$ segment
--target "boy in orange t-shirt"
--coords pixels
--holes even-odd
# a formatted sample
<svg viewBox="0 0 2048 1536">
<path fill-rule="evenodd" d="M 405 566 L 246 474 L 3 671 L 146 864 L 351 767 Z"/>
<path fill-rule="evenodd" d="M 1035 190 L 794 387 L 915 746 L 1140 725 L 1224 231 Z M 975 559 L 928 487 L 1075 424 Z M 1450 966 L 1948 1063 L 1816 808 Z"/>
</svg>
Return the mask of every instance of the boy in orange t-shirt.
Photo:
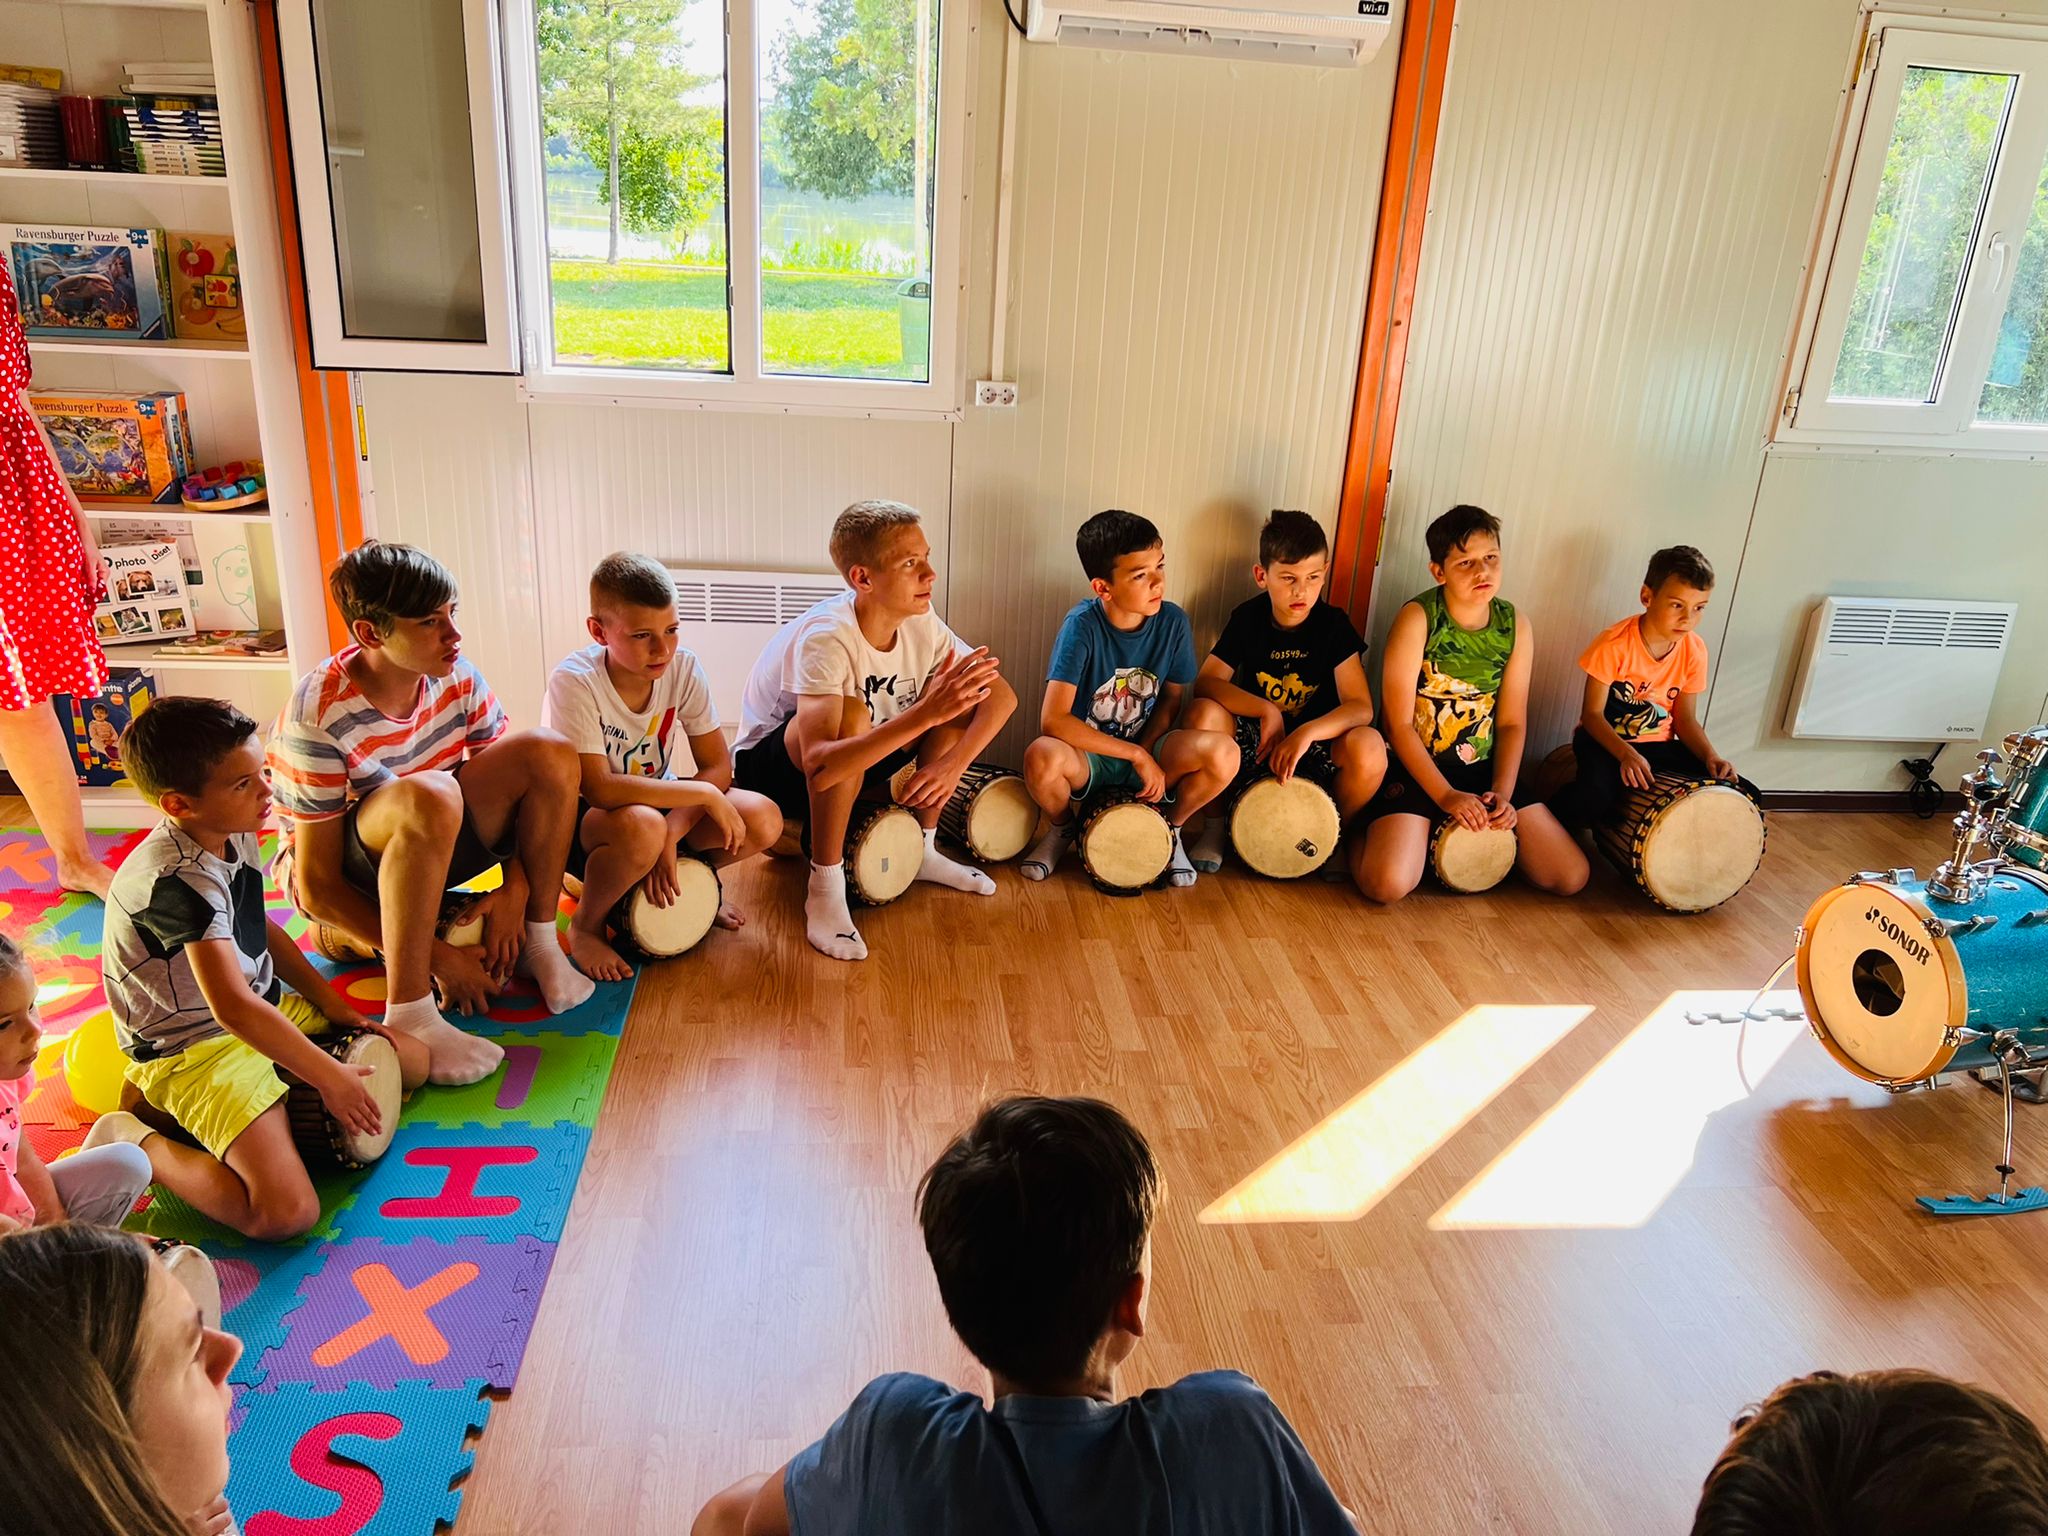
<svg viewBox="0 0 2048 1536">
<path fill-rule="evenodd" d="M 1695 713 L 1695 701 L 1708 681 L 1708 647 L 1695 628 L 1709 601 L 1715 576 L 1706 558 L 1690 545 L 1660 549 L 1651 557 L 1639 597 L 1645 612 L 1620 621 L 1600 633 L 1578 660 L 1587 680 L 1580 723 L 1572 738 L 1578 772 L 1569 822 L 1596 827 L 1612 818 L 1625 788 L 1647 788 L 1656 776 L 1734 781 L 1735 766 L 1717 754 Z"/>
</svg>

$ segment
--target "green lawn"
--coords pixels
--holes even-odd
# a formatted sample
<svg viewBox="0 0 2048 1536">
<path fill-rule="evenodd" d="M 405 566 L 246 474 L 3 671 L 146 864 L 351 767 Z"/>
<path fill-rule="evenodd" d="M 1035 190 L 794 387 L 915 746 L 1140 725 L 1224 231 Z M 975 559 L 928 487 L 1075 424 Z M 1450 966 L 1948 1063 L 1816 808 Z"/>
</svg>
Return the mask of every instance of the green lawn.
<svg viewBox="0 0 2048 1536">
<path fill-rule="evenodd" d="M 551 262 L 557 351 L 563 362 L 722 370 L 728 365 L 724 272 L 655 263 L 604 263 L 557 260 Z M 910 378 L 922 373 L 923 358 L 904 363 L 895 279 L 848 275 L 768 272 L 763 275 L 765 365 L 771 370 L 865 377 Z"/>
</svg>

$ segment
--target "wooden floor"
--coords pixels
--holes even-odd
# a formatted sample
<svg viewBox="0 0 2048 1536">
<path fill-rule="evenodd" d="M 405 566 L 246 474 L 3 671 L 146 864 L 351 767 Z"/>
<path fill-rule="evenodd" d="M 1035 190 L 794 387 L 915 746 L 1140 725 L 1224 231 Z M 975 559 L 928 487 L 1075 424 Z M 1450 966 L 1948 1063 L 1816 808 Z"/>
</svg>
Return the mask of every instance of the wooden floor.
<svg viewBox="0 0 2048 1536">
<path fill-rule="evenodd" d="M 1391 912 L 1370 911 L 1341 887 L 1225 876 L 1127 901 L 1100 896 L 1072 869 L 1042 887 L 1003 872 L 992 900 L 927 889 L 861 921 L 875 959 L 846 967 L 808 952 L 797 919 L 801 869 L 769 864 L 730 881 L 754 923 L 644 977 L 521 1381 L 483 1438 L 459 1530 L 475 1533 L 680 1532 L 711 1490 L 802 1447 L 873 1373 L 912 1368 L 976 1387 L 984 1380 L 948 1332 L 913 1221 L 910 1194 L 924 1165 L 987 1096 L 1014 1090 L 1099 1094 L 1120 1104 L 1153 1139 L 1171 1188 L 1156 1247 L 1153 1324 L 1125 1382 L 1133 1391 L 1202 1367 L 1237 1366 L 1264 1382 L 1369 1530 L 1407 1533 L 1680 1531 L 1733 1413 L 1789 1375 L 1821 1367 L 1927 1366 L 1992 1384 L 2048 1423 L 2048 1387 L 2022 1337 L 2048 1329 L 2048 1214 L 1943 1224 L 1915 1213 L 1911 1194 L 1984 1188 L 1996 1153 L 1996 1099 L 1964 1082 L 1894 1100 L 1838 1070 L 1801 1029 L 1753 1026 L 1744 1044 L 1753 1095 L 1740 1088 L 1732 1024 L 1685 1024 L 1685 991 L 1748 996 L 1788 953 L 1809 900 L 1856 869 L 1936 862 L 1940 825 L 1877 816 L 1778 815 L 1764 872 L 1736 903 L 1699 919 L 1656 915 L 1604 873 L 1578 901 L 1421 895 Z M 1498 1049 L 1417 1059 L 1376 1100 L 1336 1112 L 1461 1019 L 1450 1043 L 1493 1035 Z M 1544 1038 L 1591 1009 L 1519 1075 L 1498 1068 L 1522 1021 Z M 1201 1223 L 1203 1209 L 1235 1188 L 1240 1212 L 1328 1211 L 1317 1220 Z M 2023 1112 L 2022 1174 L 2048 1175 L 2048 1111 Z M 1242 1181 L 1337 1115 L 1292 1178 Z M 1388 1150 L 1387 1126 L 1424 1144 Z"/>
<path fill-rule="evenodd" d="M 518 1388 L 492 1411 L 457 1534 L 682 1533 L 703 1497 L 746 1471 L 773 1467 L 820 1432 L 869 1376 L 898 1368 L 984 1385 L 946 1326 L 911 1213 L 913 1184 L 946 1139 L 988 1096 L 1018 1089 L 1107 1096 L 1150 1135 L 1168 1176 L 1149 1333 L 1124 1380 L 1132 1391 L 1208 1366 L 1240 1367 L 1265 1383 L 1369 1531 L 1643 1536 L 1680 1531 L 1733 1413 L 1789 1375 L 1821 1367 L 1926 1366 L 1992 1384 L 2048 1423 L 2048 1387 L 2024 1338 L 2048 1331 L 2048 1214 L 1942 1224 L 1912 1209 L 1913 1193 L 1985 1189 L 1996 1154 L 1996 1099 L 1964 1082 L 1894 1100 L 1844 1073 L 1795 1025 L 1751 1026 L 1738 1072 L 1734 1025 L 1683 1022 L 1693 1003 L 1739 1006 L 1785 956 L 1810 899 L 1856 869 L 1935 863 L 1941 824 L 1881 817 L 1778 814 L 1764 871 L 1734 904 L 1699 919 L 1659 916 L 1603 871 L 1577 901 L 1544 901 L 1519 888 L 1468 900 L 1424 892 L 1390 913 L 1368 909 L 1343 887 L 1225 875 L 1130 901 L 1100 896 L 1071 867 L 1043 887 L 1003 870 L 990 900 L 927 888 L 861 921 L 875 959 L 846 967 L 809 952 L 800 931 L 801 866 L 768 863 L 728 881 L 753 923 L 644 976 Z M 2048 1111 L 2022 1111 L 2022 1177 L 2048 1177 Z"/>
</svg>

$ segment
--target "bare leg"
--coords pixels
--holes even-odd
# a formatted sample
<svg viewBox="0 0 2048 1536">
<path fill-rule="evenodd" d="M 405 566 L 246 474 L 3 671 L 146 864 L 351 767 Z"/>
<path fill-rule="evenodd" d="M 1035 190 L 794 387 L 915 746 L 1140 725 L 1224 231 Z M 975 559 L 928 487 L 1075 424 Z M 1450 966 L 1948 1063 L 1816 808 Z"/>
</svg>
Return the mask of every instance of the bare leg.
<svg viewBox="0 0 2048 1536">
<path fill-rule="evenodd" d="M 1431 826 L 1427 817 L 1406 813 L 1382 815 L 1372 822 L 1364 839 L 1351 842 L 1348 857 L 1352 878 L 1363 895 L 1380 904 L 1392 904 L 1409 894 L 1419 883 L 1428 854 Z"/>
<path fill-rule="evenodd" d="M 1034 801 L 1051 819 L 1051 828 L 1024 857 L 1018 869 L 1026 879 L 1042 880 L 1048 877 L 1074 839 L 1075 796 L 1083 793 L 1090 779 L 1090 766 L 1084 753 L 1052 737 L 1041 736 L 1030 742 L 1024 757 L 1024 777 Z"/>
<path fill-rule="evenodd" d="M 27 802 L 37 827 L 47 841 L 56 859 L 56 879 L 65 889 L 88 892 L 104 899 L 113 873 L 92 856 L 86 834 L 71 742 L 53 709 L 44 701 L 22 710 L 0 710 L 0 757 Z"/>
<path fill-rule="evenodd" d="M 501 846 L 508 832 L 514 838 L 519 864 L 527 883 L 519 969 L 535 981 L 549 1012 L 563 1013 L 589 999 L 595 983 L 572 964 L 563 951 L 554 926 L 570 838 L 575 830 L 576 791 L 580 775 L 577 755 L 566 739 L 549 731 L 522 731 L 507 735 L 469 760 L 460 777 L 465 804 L 479 836 L 492 847 Z"/>
<path fill-rule="evenodd" d="M 264 1111 L 228 1148 L 225 1161 L 157 1133 L 142 1142 L 156 1180 L 205 1215 L 249 1237 L 266 1242 L 285 1241 L 307 1232 L 319 1219 L 319 1201 L 291 1136 L 285 1108 L 281 1101 Z"/>
<path fill-rule="evenodd" d="M 1586 854 L 1577 841 L 1548 809 L 1539 806 L 1518 810 L 1516 828 L 1518 846 L 1516 865 L 1533 886 L 1553 894 L 1572 895 L 1583 889 L 1591 874 Z"/>
<path fill-rule="evenodd" d="M 1350 729 L 1330 745 L 1338 770 L 1334 793 L 1341 820 L 1347 823 L 1377 792 L 1386 772 L 1387 754 L 1384 740 L 1369 724 Z"/>
<path fill-rule="evenodd" d="M 1189 856 L 1193 867 L 1203 873 L 1213 873 L 1222 866 L 1228 826 L 1228 815 L 1212 812 L 1203 817 L 1203 824 Z M 1196 698 L 1188 707 L 1180 724 L 1183 729 L 1224 734 L 1235 740 L 1236 717 L 1214 699 Z"/>
<path fill-rule="evenodd" d="M 743 1480 L 713 1496 L 705 1505 L 691 1526 L 691 1536 L 744 1536 L 746 1520 L 758 1493 L 768 1480 L 767 1475 L 757 1475 Z"/>
<path fill-rule="evenodd" d="M 1192 886 L 1198 873 L 1182 843 L 1181 830 L 1185 823 L 1226 788 L 1237 775 L 1242 753 L 1230 733 L 1182 729 L 1171 732 L 1158 743 L 1157 757 L 1174 801 L 1168 814 L 1173 830 L 1173 847 L 1167 874 L 1168 883 L 1176 887 Z"/>
<path fill-rule="evenodd" d="M 453 848 L 461 823 L 461 792 L 451 774 L 433 772 L 412 775 L 381 786 L 363 799 L 357 817 L 357 834 L 377 865 L 380 936 L 386 966 L 388 996 L 393 1005 L 430 997 L 432 945 Z"/>
<path fill-rule="evenodd" d="M 668 823 L 660 810 L 648 806 L 632 805 L 607 810 L 593 808 L 585 813 L 580 834 L 587 853 L 582 894 L 569 928 L 569 954 L 581 971 L 599 981 L 625 980 L 633 970 L 606 938 L 606 923 L 615 906 L 655 867 Z"/>
<path fill-rule="evenodd" d="M 719 869 L 769 850 L 781 836 L 783 819 L 779 808 L 767 797 L 745 789 L 728 789 L 725 796 L 740 814 L 746 826 L 745 838 L 738 851 L 727 851 L 714 825 L 693 811 L 670 811 L 668 821 L 673 834 Z M 745 917 L 736 905 L 726 902 L 721 905 L 715 921 L 720 928 L 736 929 L 744 925 Z"/>
</svg>

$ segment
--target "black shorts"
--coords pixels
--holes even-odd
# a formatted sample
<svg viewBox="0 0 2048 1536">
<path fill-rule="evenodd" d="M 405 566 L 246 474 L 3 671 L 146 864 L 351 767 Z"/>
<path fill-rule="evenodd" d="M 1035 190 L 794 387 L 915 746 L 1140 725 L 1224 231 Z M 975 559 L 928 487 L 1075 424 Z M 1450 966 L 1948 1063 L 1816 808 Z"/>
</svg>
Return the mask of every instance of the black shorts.
<svg viewBox="0 0 2048 1536">
<path fill-rule="evenodd" d="M 1241 754 L 1241 766 L 1235 778 L 1221 799 L 1227 800 L 1254 782 L 1272 775 L 1272 769 L 1256 760 L 1259 737 L 1259 722 L 1255 717 L 1235 716 L 1234 735 Z M 1338 768 L 1327 741 L 1319 740 L 1310 744 L 1297 763 L 1296 772 L 1333 795 Z"/>
<path fill-rule="evenodd" d="M 809 788 L 806 776 L 790 755 L 786 738 L 792 720 L 785 720 L 763 739 L 734 755 L 734 785 L 766 796 L 778 806 L 786 820 L 807 822 L 810 815 Z M 903 765 L 916 761 L 914 752 L 899 748 L 870 767 L 863 778 L 862 799 L 889 800 L 888 781 Z"/>
<path fill-rule="evenodd" d="M 445 888 L 450 890 L 463 886 L 513 855 L 517 841 L 509 827 L 502 847 L 493 847 L 484 841 L 465 805 L 461 826 L 452 852 Z M 379 893 L 377 862 L 360 838 L 356 821 L 365 799 L 353 801 L 343 814 L 342 875 L 354 889 L 375 901 Z M 459 781 L 463 764 L 452 771 Z"/>
<path fill-rule="evenodd" d="M 1368 822 L 1389 814 L 1411 814 L 1424 817 L 1433 829 L 1449 817 L 1419 785 L 1393 750 L 1388 750 L 1386 774 L 1378 791 L 1358 815 L 1361 822 Z M 1455 790 L 1477 795 L 1489 792 L 1494 781 L 1491 759 L 1471 764 L 1455 757 L 1435 758 L 1435 765 Z M 1519 784 L 1510 800 L 1518 808 L 1536 803 Z"/>
</svg>

